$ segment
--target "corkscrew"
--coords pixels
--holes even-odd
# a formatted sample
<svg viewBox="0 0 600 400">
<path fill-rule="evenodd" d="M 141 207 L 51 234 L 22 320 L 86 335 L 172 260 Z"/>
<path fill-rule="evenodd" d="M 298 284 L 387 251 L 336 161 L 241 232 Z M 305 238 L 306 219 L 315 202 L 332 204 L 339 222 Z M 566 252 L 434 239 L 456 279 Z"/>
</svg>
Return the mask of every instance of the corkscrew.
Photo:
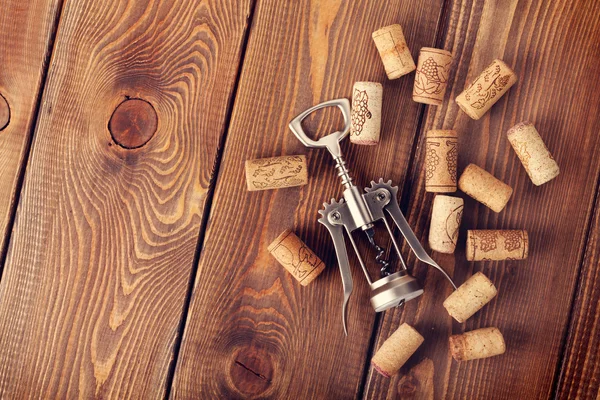
<svg viewBox="0 0 600 400">
<path fill-rule="evenodd" d="M 318 211 L 321 216 L 318 221 L 328 229 L 333 241 L 341 276 L 344 294 L 342 312 L 344 331 L 347 336 L 347 304 L 353 288 L 353 283 L 344 235 L 345 231 L 372 291 L 370 302 L 377 313 L 398 306 L 421 295 L 423 290 L 415 278 L 410 275 L 399 246 L 385 213 L 389 215 L 418 259 L 440 271 L 456 289 L 455 285 L 447 273 L 430 258 L 411 229 L 400 209 L 397 198 L 398 188 L 389 181 L 385 182 L 382 178 L 377 182 L 373 181 L 363 192 L 354 184 L 342 155 L 340 143 L 350 132 L 350 103 L 348 99 L 343 98 L 323 102 L 301 113 L 289 123 L 289 127 L 302 144 L 310 148 L 326 148 L 332 156 L 344 189 L 342 198 L 337 202 L 334 198 L 328 203 L 323 203 L 324 209 Z M 345 126 L 343 130 L 332 133 L 317 140 L 311 140 L 304 131 L 301 123 L 310 114 L 319 109 L 336 106 L 341 110 Z M 373 282 L 351 233 L 358 230 L 363 231 L 376 252 L 375 262 L 380 265 L 381 278 Z M 375 222 L 383 221 L 402 266 L 400 271 L 393 273 L 389 271 L 390 262 L 384 258 L 385 250 L 375 242 Z"/>
</svg>

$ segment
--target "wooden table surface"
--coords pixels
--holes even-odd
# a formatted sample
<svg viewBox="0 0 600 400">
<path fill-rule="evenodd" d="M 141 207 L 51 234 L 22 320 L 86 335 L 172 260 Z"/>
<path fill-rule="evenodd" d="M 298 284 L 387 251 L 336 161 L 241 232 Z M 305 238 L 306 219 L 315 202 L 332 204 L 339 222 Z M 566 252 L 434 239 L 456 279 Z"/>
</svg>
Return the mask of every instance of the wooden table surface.
<svg viewBox="0 0 600 400">
<path fill-rule="evenodd" d="M 593 0 L 425 0 L 421 1 L 263 0 L 29 0 L 2 0 L 0 24 L 0 398 L 413 398 L 427 382 L 433 382 L 435 399 L 599 398 L 600 378 L 600 2 Z M 402 307 L 376 316 L 369 304 L 369 288 L 352 257 L 355 288 L 349 307 L 349 337 L 344 336 L 341 321 L 342 288 L 329 234 L 316 222 L 321 203 L 342 194 L 331 157 L 323 151 L 305 149 L 286 126 L 289 120 L 312 104 L 350 95 L 355 80 L 380 81 L 384 86 L 382 141 L 377 147 L 343 144 L 347 163 L 360 187 L 381 176 L 400 186 L 402 209 L 422 243 L 426 243 L 433 195 L 424 191 L 424 132 L 437 127 L 460 132 L 459 174 L 469 162 L 480 165 L 515 188 L 506 210 L 497 214 L 467 197 L 457 253 L 433 256 L 460 284 L 477 270 L 489 276 L 500 291 L 496 299 L 462 325 L 452 320 L 441 305 L 451 290 L 441 275 L 417 262 L 406 246 L 402 249 L 426 294 Z M 449 49 L 455 56 L 445 103 L 437 108 L 411 101 L 414 74 L 389 82 L 370 35 L 375 29 L 400 22 L 414 57 L 423 46 Z M 479 122 L 467 118 L 452 100 L 494 58 L 502 58 L 518 74 L 518 82 Z M 310 173 L 308 186 L 250 193 L 245 187 L 244 160 L 284 154 L 306 154 Z M 524 119 L 534 122 L 562 170 L 558 178 L 540 187 L 534 187 L 505 137 L 507 129 Z M 468 263 L 465 258 L 466 229 L 523 228 L 530 232 L 530 257 L 524 261 Z M 300 287 L 266 250 L 269 242 L 290 227 L 328 264 L 323 274 L 308 287 Z M 386 380 L 368 365 L 374 351 L 404 320 L 418 329 L 427 339 L 398 375 Z M 506 335 L 507 352 L 499 357 L 457 364 L 448 353 L 448 335 L 495 325 Z M 341 118 L 328 110 L 309 120 L 308 129 L 323 134 L 337 129 Z M 425 358 L 433 360 L 433 369 L 404 380 L 402 376 Z"/>
</svg>

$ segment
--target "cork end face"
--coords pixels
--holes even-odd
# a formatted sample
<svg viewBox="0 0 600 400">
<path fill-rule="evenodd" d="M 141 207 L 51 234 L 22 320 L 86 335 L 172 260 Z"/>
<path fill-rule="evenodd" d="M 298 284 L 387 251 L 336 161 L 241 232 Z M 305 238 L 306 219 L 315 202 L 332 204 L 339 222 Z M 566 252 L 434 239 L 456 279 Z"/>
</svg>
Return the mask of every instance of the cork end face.
<svg viewBox="0 0 600 400">
<path fill-rule="evenodd" d="M 493 283 L 486 275 L 479 271 L 479 272 L 475 273 L 470 279 L 473 280 L 477 280 L 481 281 L 487 285 L 489 285 L 490 290 L 491 288 L 491 294 L 493 298 L 497 295 L 497 289 Z"/>
<path fill-rule="evenodd" d="M 422 47 L 420 50 L 420 52 L 425 52 L 442 54 L 448 56 L 448 57 L 452 57 L 452 53 L 449 51 L 443 49 L 428 47 Z"/>
<path fill-rule="evenodd" d="M 479 167 L 472 163 L 466 166 L 461 175 L 458 182 L 458 186 L 461 191 L 465 191 L 466 187 L 465 182 L 471 174 L 475 173 L 479 168 Z"/>
<path fill-rule="evenodd" d="M 465 340 L 462 335 L 453 335 L 449 337 L 449 346 L 450 352 L 453 358 L 457 361 L 465 361 L 464 352 Z"/>
<path fill-rule="evenodd" d="M 321 263 L 306 277 L 299 282 L 303 286 L 307 286 L 311 283 L 322 273 L 325 268 L 325 264 L 323 262 L 319 262 Z"/>
<path fill-rule="evenodd" d="M 447 254 L 454 254 L 455 250 L 455 247 L 453 246 L 444 247 L 438 246 L 436 244 L 429 242 L 429 245 L 432 251 L 434 251 L 438 253 Z"/>
<path fill-rule="evenodd" d="M 540 186 L 546 183 L 547 183 L 555 178 L 560 174 L 560 170 L 558 166 L 556 164 L 556 168 L 545 176 L 541 178 L 534 178 L 530 176 L 532 183 L 536 186 Z"/>
<path fill-rule="evenodd" d="M 455 186 L 446 186 L 442 187 L 438 186 L 433 187 L 429 186 L 426 186 L 426 192 L 433 193 L 453 193 L 457 191 L 457 187 Z"/>
<path fill-rule="evenodd" d="M 502 334 L 498 329 L 494 327 L 495 328 L 491 328 L 495 335 L 496 334 L 497 335 L 500 348 L 497 355 L 500 355 L 505 353 L 506 351 L 506 344 L 504 338 Z"/>
<path fill-rule="evenodd" d="M 473 253 L 474 255 L 473 247 L 473 243 L 472 243 L 474 239 L 473 236 L 473 231 L 471 230 L 467 230 L 466 248 L 465 253 L 467 261 L 474 261 L 474 260 Z"/>
<path fill-rule="evenodd" d="M 455 102 L 462 111 L 466 114 L 472 119 L 474 120 L 478 120 L 482 117 L 479 115 L 475 114 L 472 110 L 467 107 L 467 105 L 463 99 L 467 91 L 463 91 L 455 100 Z"/>
<path fill-rule="evenodd" d="M 275 247 L 276 247 L 291 234 L 293 234 L 291 230 L 287 229 L 279 235 L 276 239 L 274 239 L 272 243 L 268 246 L 267 251 L 272 252 Z"/>
<path fill-rule="evenodd" d="M 402 33 L 402 28 L 400 24 L 393 24 L 381 28 L 377 30 L 372 33 L 372 38 L 374 39 L 377 37 L 390 31 L 398 30 Z"/>
<path fill-rule="evenodd" d="M 487 205 L 488 207 L 494 211 L 494 212 L 499 213 L 504 209 L 510 200 L 511 196 L 512 198 L 513 191 L 512 187 L 509 186 L 503 182 L 499 181 L 500 182 L 504 185 L 505 193 L 505 200 L 499 204 L 494 204 L 493 206 L 489 205 Z"/>
<path fill-rule="evenodd" d="M 508 198 L 505 203 L 498 205 L 491 205 L 483 203 L 481 203 L 485 205 L 493 211 L 493 212 L 498 213 L 502 212 L 508 202 Z M 509 198 L 512 194 L 512 188 L 511 190 L 511 195 L 510 193 Z"/>
<path fill-rule="evenodd" d="M 496 63 L 500 65 L 503 70 L 504 68 L 508 72 L 513 76 L 515 81 L 516 81 L 516 75 L 513 69 L 504 62 L 503 60 L 499 59 L 494 59 L 494 60 L 490 66 L 491 66 Z"/>
<path fill-rule="evenodd" d="M 466 318 L 462 318 L 462 316 L 454 310 L 454 308 L 447 303 L 448 298 L 443 302 L 443 306 L 451 317 L 457 321 L 458 323 L 462 323 L 466 321 Z"/>
<path fill-rule="evenodd" d="M 365 88 L 365 87 L 381 91 L 383 90 L 383 86 L 380 82 L 366 81 L 356 81 L 353 86 L 353 89 L 360 88 Z"/>
<path fill-rule="evenodd" d="M 378 145 L 379 142 L 375 141 L 365 140 L 353 139 L 352 135 L 350 139 L 350 140 L 352 144 L 360 145 L 373 146 Z"/>
<path fill-rule="evenodd" d="M 522 259 L 527 259 L 529 250 L 529 241 L 528 232 L 524 230 L 522 230 L 523 245 L 524 247 L 523 255 Z"/>
<path fill-rule="evenodd" d="M 532 127 L 535 129 L 534 124 L 528 121 L 524 121 L 517 124 L 512 127 L 507 131 L 507 135 L 509 138 L 511 137 L 518 131 L 528 127 Z"/>
<path fill-rule="evenodd" d="M 390 374 L 385 371 L 374 362 L 372 360 L 371 364 L 374 369 L 380 374 L 386 378 L 390 378 L 391 376 Z"/>
<path fill-rule="evenodd" d="M 456 138 L 458 137 L 457 131 L 453 130 L 443 130 L 438 129 L 434 130 L 431 130 L 427 131 L 426 137 L 429 138 L 445 138 L 449 137 Z"/>
<path fill-rule="evenodd" d="M 436 106 L 438 106 L 442 104 L 442 100 L 438 99 L 429 98 L 423 97 L 417 95 L 413 95 L 413 101 L 418 103 Z"/>
<path fill-rule="evenodd" d="M 415 71 L 416 70 L 416 66 L 413 61 L 412 66 L 409 66 L 402 70 L 398 70 L 393 72 L 386 72 L 387 76 L 389 80 L 393 80 L 398 79 Z"/>
</svg>

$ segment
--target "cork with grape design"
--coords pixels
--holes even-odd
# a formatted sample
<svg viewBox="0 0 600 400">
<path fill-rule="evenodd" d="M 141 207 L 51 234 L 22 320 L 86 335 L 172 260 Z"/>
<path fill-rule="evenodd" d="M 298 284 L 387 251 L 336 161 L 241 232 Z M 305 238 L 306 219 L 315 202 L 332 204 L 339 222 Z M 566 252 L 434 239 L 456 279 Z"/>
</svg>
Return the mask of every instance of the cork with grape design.
<svg viewBox="0 0 600 400">
<path fill-rule="evenodd" d="M 490 261 L 513 260 L 521 260 L 527 258 L 529 250 L 528 232 L 524 230 L 467 230 L 466 256 L 468 261 Z"/>
<path fill-rule="evenodd" d="M 457 132 L 453 130 L 432 130 L 427 132 L 426 140 L 425 179 L 426 180 L 425 187 L 427 192 L 448 193 L 457 191 L 457 171 L 458 149 L 458 139 Z"/>
<path fill-rule="evenodd" d="M 480 119 L 508 90 L 517 81 L 517 77 L 511 68 L 506 65 L 502 60 L 496 59 L 456 98 L 455 102 L 468 116 L 475 120 Z"/>
<path fill-rule="evenodd" d="M 306 185 L 308 182 L 308 175 L 305 155 L 294 155 L 292 156 L 282 156 L 278 157 L 248 160 L 245 163 L 247 187 L 249 191 L 254 191 Z"/>
<path fill-rule="evenodd" d="M 420 50 L 415 77 L 413 92 L 413 100 L 416 102 L 433 105 L 440 105 L 444 98 L 448 82 L 448 77 L 453 58 L 451 53 L 445 50 L 425 47 Z"/>
<path fill-rule="evenodd" d="M 381 116 L 383 89 L 382 84 L 375 82 L 355 82 L 353 89 L 351 120 L 350 141 L 355 144 L 368 145 L 375 145 L 379 143 L 381 126 Z"/>
</svg>

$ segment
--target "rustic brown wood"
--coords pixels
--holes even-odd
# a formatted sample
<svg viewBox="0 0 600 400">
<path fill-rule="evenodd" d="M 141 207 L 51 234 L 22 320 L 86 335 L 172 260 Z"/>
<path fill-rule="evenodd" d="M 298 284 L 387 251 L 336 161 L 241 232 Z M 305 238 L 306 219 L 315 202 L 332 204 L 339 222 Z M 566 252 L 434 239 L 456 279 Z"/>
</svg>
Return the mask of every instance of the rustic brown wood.
<svg viewBox="0 0 600 400">
<path fill-rule="evenodd" d="M 10 230 L 23 169 L 25 165 L 40 95 L 40 91 L 51 49 L 51 39 L 55 31 L 61 0 L 33 0 L 25 6 L 21 0 L 2 0 L 0 15 L 0 252 L 4 252 Z"/>
<path fill-rule="evenodd" d="M 163 398 L 188 285 L 213 167 L 237 71 L 250 8 L 250 1 L 95 1 L 91 0 L 65 3 L 50 68 L 29 164 L 0 289 L 0 398 Z M 154 106 L 159 122 L 155 136 L 141 148 L 130 150 L 114 144 L 107 126 L 114 109 L 127 97 L 144 99 Z M 15 112 L 8 129 L 20 129 L 10 134 L 25 136 L 26 104 L 11 95 L 13 87 L 1 88 Z M 7 70 L 39 71 L 39 62 L 26 61 Z M 3 24 L 2 38 L 12 37 L 4 32 L 34 25 L 17 19 L 14 27 Z M 22 10 L 39 8 L 13 1 L 15 16 L 22 15 Z M 37 86 L 28 83 L 32 92 Z"/>
<path fill-rule="evenodd" d="M 595 215 L 588 240 L 573 310 L 565 354 L 563 358 L 560 377 L 558 381 L 556 397 L 560 399 L 591 399 L 598 398 L 600 391 L 600 244 L 600 196 L 596 198 Z"/>
<path fill-rule="evenodd" d="M 564 339 L 600 167 L 600 117 L 596 111 L 600 98 L 598 51 L 596 39 L 600 32 L 600 3 L 582 0 L 573 2 L 455 0 L 450 3 L 448 30 L 444 42 L 435 45 L 452 51 L 458 63 L 450 74 L 447 97 L 455 98 L 472 78 L 495 58 L 501 58 L 513 67 L 519 80 L 480 121 L 471 121 L 452 101 L 428 110 L 411 173 L 408 208 L 409 222 L 425 244 L 433 195 L 425 193 L 423 172 L 425 132 L 429 129 L 456 129 L 459 133 L 459 173 L 471 162 L 478 164 L 513 187 L 516 191 L 504 211 L 497 214 L 464 195 L 465 206 L 456 255 L 435 254 L 434 258 L 453 275 L 458 285 L 476 271 L 483 271 L 498 288 L 498 296 L 462 325 L 452 321 L 442 308 L 442 302 L 450 293 L 450 287 L 438 273 L 421 265 L 415 268 L 416 276 L 425 283 L 425 293 L 419 300 L 409 302 L 405 308 L 385 313 L 376 343 L 376 347 L 402 322 L 409 322 L 425 336 L 425 342 L 404 368 L 409 369 L 425 357 L 433 359 L 435 366 L 435 398 L 539 399 L 551 396 Z M 466 263 L 464 246 L 467 229 L 510 229 L 525 228 L 530 234 L 530 258 L 520 262 Z M 534 187 L 506 138 L 507 129 L 525 119 L 535 124 L 561 168 L 560 176 L 540 187 Z M 496 325 L 506 338 L 506 354 L 488 359 L 458 363 L 451 360 L 448 350 L 448 335 Z M 368 398 L 394 398 L 398 391 L 398 377 L 387 381 L 371 370 L 366 390 Z"/>
<path fill-rule="evenodd" d="M 140 147 L 147 143 L 155 135 L 158 125 L 158 117 L 154 108 L 149 102 L 141 99 L 127 99 L 118 105 L 110 119 L 109 124 L 109 130 L 115 142 L 121 146 L 128 149 L 132 149 Z"/>
<path fill-rule="evenodd" d="M 499 295 L 463 325 L 451 320 L 441 305 L 451 289 L 437 273 L 419 265 L 414 270 L 427 289 L 423 297 L 382 317 L 373 351 L 405 320 L 425 335 L 425 342 L 397 376 L 387 380 L 369 370 L 364 394 L 369 398 L 597 398 L 600 378 L 598 365 L 600 280 L 600 199 L 586 243 L 594 193 L 600 171 L 598 53 L 600 3 L 582 0 L 572 2 L 448 0 L 448 21 L 436 21 L 443 0 L 429 0 L 425 3 L 323 1 L 278 2 L 258 1 L 250 47 L 232 124 L 173 389 L 173 397 L 299 397 L 348 398 L 362 392 L 361 379 L 370 362 L 369 343 L 375 318 L 368 302 L 368 288 L 353 259 L 355 289 L 350 308 L 350 337 L 343 337 L 340 314 L 341 287 L 329 237 L 316 221 L 318 207 L 341 191 L 328 154 L 303 148 L 287 129 L 287 121 L 309 105 L 335 97 L 350 96 L 353 81 L 368 80 L 384 82 L 381 144 L 370 149 L 344 144 L 348 162 L 360 186 L 381 175 L 405 186 L 409 221 L 425 246 L 433 195 L 424 193 L 424 138 L 428 129 L 457 129 L 460 143 L 459 174 L 469 162 L 477 163 L 516 189 L 505 210 L 497 215 L 465 196 L 465 213 L 456 254 L 433 256 L 461 283 L 480 269 L 498 286 Z M 168 376 L 196 244 L 219 143 L 226 119 L 251 2 L 84 1 L 67 2 L 41 110 L 29 169 L 0 288 L 0 398 L 161 397 L 170 384 Z M 0 15 L 0 248 L 5 248 L 44 76 L 61 0 L 37 0 L 27 3 L 5 0 Z M 401 23 L 412 55 L 425 45 L 451 50 L 457 64 L 450 72 L 446 101 L 438 108 L 428 108 L 416 143 L 414 139 L 422 106 L 410 102 L 414 73 L 389 83 L 369 33 L 391 23 Z M 306 152 L 313 177 L 307 187 L 246 194 L 243 179 L 244 159 Z M 479 122 L 472 121 L 451 101 L 496 57 L 509 63 L 520 80 Z M 465 254 L 466 229 L 528 229 L 532 243 L 528 261 L 467 264 Z M 511 126 L 525 120 L 532 120 L 562 170 L 559 176 L 542 187 L 534 188 L 504 135 Z M 307 289 L 298 285 L 267 252 L 267 245 L 285 228 L 293 228 L 329 266 Z M 498 325 L 506 340 L 507 353 L 490 359 L 456 363 L 448 352 L 448 335 Z M 338 127 L 327 110 L 324 118 L 309 120 L 310 131 L 329 132 Z M 413 141 L 417 146 L 416 157 L 405 177 Z M 441 40 L 434 41 L 435 28 L 447 25 Z"/>
<path fill-rule="evenodd" d="M 342 145 L 346 160 L 358 185 L 367 186 L 370 180 L 384 177 L 403 184 L 421 107 L 412 101 L 413 75 L 389 82 L 370 33 L 392 23 L 402 23 L 410 50 L 433 43 L 441 5 L 441 1 L 409 2 L 399 0 L 382 2 L 310 1 L 286 2 L 271 0 L 257 3 L 242 74 L 204 245 L 171 394 L 175 398 L 234 398 L 255 396 L 279 398 L 353 398 L 361 387 L 375 315 L 369 303 L 369 289 L 355 258 L 351 257 L 355 286 L 349 305 L 349 337 L 344 336 L 341 316 L 342 288 L 329 234 L 316 220 L 322 203 L 343 192 L 331 158 L 326 150 L 306 150 L 287 127 L 288 121 L 311 105 L 334 98 L 350 97 L 354 81 L 378 81 L 384 84 L 381 140 L 379 146 Z M 306 153 L 311 177 L 307 186 L 274 191 L 247 192 L 244 183 L 244 160 L 253 158 Z M 286 228 L 292 228 L 327 265 L 326 269 L 309 287 L 302 287 L 268 254 L 267 245 Z M 330 133 L 339 128 L 340 118 L 314 119 L 306 122 L 308 132 Z M 366 240 L 361 240 L 361 251 L 366 252 Z M 371 263 L 373 278 L 378 269 Z M 323 116 L 337 115 L 337 109 Z"/>
</svg>

